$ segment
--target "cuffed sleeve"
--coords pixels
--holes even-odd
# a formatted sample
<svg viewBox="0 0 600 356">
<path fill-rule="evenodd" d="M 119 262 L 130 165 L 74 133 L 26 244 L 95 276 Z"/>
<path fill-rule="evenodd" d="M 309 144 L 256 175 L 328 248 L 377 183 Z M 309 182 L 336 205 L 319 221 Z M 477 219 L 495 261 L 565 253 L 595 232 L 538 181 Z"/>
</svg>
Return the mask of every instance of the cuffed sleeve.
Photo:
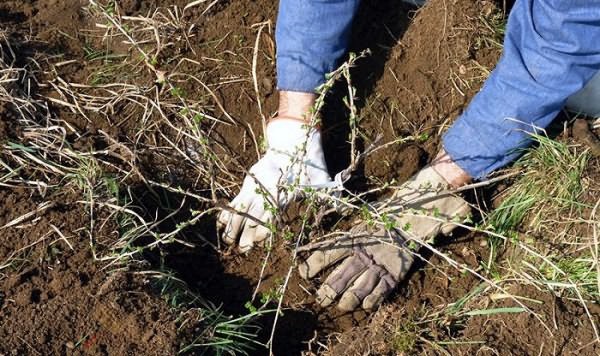
<svg viewBox="0 0 600 356">
<path fill-rule="evenodd" d="M 600 1 L 528 0 L 517 0 L 509 17 L 502 57 L 480 92 L 475 96 L 469 106 L 444 136 L 443 144 L 446 151 L 454 161 L 473 177 L 481 179 L 493 171 L 506 165 L 518 157 L 518 149 L 528 146 L 531 141 L 530 133 L 536 128 L 545 128 L 556 116 L 568 97 L 582 88 L 600 69 Z"/>
</svg>

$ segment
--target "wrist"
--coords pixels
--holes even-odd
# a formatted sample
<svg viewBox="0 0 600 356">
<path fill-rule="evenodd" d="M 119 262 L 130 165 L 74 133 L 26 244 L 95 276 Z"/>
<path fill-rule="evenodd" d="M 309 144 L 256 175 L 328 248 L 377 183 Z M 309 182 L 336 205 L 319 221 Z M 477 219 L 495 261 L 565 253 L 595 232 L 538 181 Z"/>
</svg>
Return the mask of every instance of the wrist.
<svg viewBox="0 0 600 356">
<path fill-rule="evenodd" d="M 315 94 L 311 93 L 287 91 L 279 91 L 279 101 L 278 116 L 270 121 L 278 120 L 280 118 L 292 119 L 310 124 L 313 117 L 312 110 L 315 104 L 317 97 Z"/>
<path fill-rule="evenodd" d="M 469 174 L 465 171 L 453 161 L 443 148 L 438 154 L 431 164 L 432 168 L 453 188 L 457 188 L 464 185 L 469 183 L 472 179 Z"/>
</svg>

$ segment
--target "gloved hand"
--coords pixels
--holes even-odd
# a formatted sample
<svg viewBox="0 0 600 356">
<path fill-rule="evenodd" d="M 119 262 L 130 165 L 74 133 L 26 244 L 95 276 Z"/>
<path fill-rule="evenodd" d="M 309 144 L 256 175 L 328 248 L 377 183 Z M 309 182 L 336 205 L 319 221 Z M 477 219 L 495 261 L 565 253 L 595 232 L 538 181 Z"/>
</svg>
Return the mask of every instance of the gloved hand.
<svg viewBox="0 0 600 356">
<path fill-rule="evenodd" d="M 382 226 L 363 223 L 350 230 L 349 235 L 312 249 L 306 248 L 314 251 L 306 260 L 299 265 L 299 274 L 308 280 L 324 269 L 336 263 L 342 261 L 330 274 L 317 292 L 317 302 L 325 308 L 341 296 L 337 307 L 344 311 L 351 311 L 362 305 L 363 309 L 370 310 L 377 307 L 405 276 L 414 261 L 414 257 L 407 245 L 411 239 L 425 241 L 431 239 L 440 233 L 447 235 L 457 226 L 452 223 L 456 218 L 463 218 L 471 211 L 468 203 L 459 197 L 448 193 L 448 183 L 429 165 L 401 186 L 392 197 L 391 202 L 381 203 L 378 210 L 384 211 L 388 219 L 393 219 L 394 227 L 388 231 Z"/>
<path fill-rule="evenodd" d="M 332 181 L 327 171 L 321 141 L 321 134 L 317 129 L 308 127 L 305 123 L 292 119 L 279 118 L 269 123 L 266 129 L 266 137 L 268 149 L 265 155 L 254 165 L 250 168 L 249 173 L 244 180 L 240 192 L 232 201 L 229 206 L 237 211 L 248 214 L 265 224 L 272 222 L 273 216 L 273 206 L 281 209 L 300 194 L 300 189 L 289 189 L 290 185 L 301 187 L 326 185 Z M 263 241 L 270 233 L 269 228 L 246 217 L 223 209 L 218 218 L 218 225 L 223 231 L 223 240 L 229 244 L 235 244 L 239 240 L 238 248 L 240 252 L 248 252 L 255 243 Z"/>
</svg>

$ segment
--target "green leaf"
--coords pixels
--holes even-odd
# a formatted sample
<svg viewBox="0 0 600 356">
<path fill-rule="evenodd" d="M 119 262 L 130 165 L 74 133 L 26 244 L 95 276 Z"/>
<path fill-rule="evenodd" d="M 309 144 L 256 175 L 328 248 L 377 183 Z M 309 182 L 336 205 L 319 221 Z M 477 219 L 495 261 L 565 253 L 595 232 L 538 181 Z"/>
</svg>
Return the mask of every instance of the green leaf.
<svg viewBox="0 0 600 356">
<path fill-rule="evenodd" d="M 508 313 L 520 313 L 525 311 L 527 310 L 521 307 L 505 307 L 503 308 L 481 309 L 469 311 L 470 312 L 465 313 L 465 315 L 471 316 L 486 315 L 490 315 Z"/>
</svg>

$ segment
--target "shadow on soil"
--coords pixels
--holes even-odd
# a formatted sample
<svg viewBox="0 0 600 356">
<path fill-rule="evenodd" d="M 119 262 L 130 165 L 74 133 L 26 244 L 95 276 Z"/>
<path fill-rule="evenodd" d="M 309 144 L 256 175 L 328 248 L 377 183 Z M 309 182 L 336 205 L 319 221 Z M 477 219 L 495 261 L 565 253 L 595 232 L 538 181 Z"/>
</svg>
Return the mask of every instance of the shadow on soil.
<svg viewBox="0 0 600 356">
<path fill-rule="evenodd" d="M 235 316 L 248 314 L 245 304 L 252 299 L 255 286 L 254 282 L 233 273 L 227 272 L 224 264 L 239 263 L 241 271 L 246 263 L 242 256 L 225 256 L 213 246 L 217 246 L 217 234 L 214 217 L 210 217 L 187 229 L 177 237 L 197 246 L 193 248 L 177 244 L 163 246 L 159 250 L 147 251 L 144 256 L 154 269 L 167 269 L 175 272 L 177 277 L 186 282 L 189 288 L 194 292 L 221 309 L 225 314 Z M 318 327 L 317 317 L 313 312 L 298 310 L 285 310 L 278 320 L 274 348 L 275 355 L 299 355 L 306 347 L 306 342 L 312 338 Z M 176 226 L 176 222 L 191 219 L 190 210 L 199 208 L 192 204 L 182 203 L 181 196 L 162 190 L 155 190 L 154 194 L 145 187 L 139 187 L 133 191 L 134 205 L 146 214 L 147 219 L 162 219 L 173 213 L 175 207 L 181 208 L 172 218 L 164 221 L 157 229 L 161 232 L 171 232 Z M 274 314 L 270 314 L 258 319 L 256 323 L 262 327 L 257 340 L 265 344 L 270 337 Z M 263 355 L 268 351 L 257 346 L 252 355 Z"/>
<path fill-rule="evenodd" d="M 358 61 L 356 66 L 350 71 L 352 83 L 356 90 L 356 106 L 359 110 L 364 107 L 366 98 L 372 93 L 377 82 L 384 73 L 386 63 L 390 57 L 391 51 L 402 37 L 408 27 L 415 8 L 409 6 L 398 1 L 362 1 L 357 16 L 354 21 L 349 51 L 358 54 L 367 49 L 371 51 L 370 55 Z M 330 172 L 335 173 L 344 169 L 349 165 L 350 153 L 350 146 L 348 140 L 350 132 L 349 117 L 349 111 L 342 99 L 348 95 L 347 83 L 343 81 L 338 81 L 331 91 L 323 109 L 324 143 L 325 155 Z M 350 183 L 350 189 L 361 190 L 364 186 L 363 168 L 361 166 L 356 175 Z M 364 142 L 360 139 L 356 148 L 361 151 L 364 149 Z"/>
<path fill-rule="evenodd" d="M 186 282 L 191 290 L 222 309 L 225 314 L 235 316 L 248 314 L 245 304 L 252 299 L 256 282 L 230 272 L 239 267 L 240 271 L 248 268 L 248 260 L 242 256 L 224 256 L 212 246 L 217 244 L 214 218 L 210 217 L 187 229 L 178 237 L 197 246 L 192 248 L 176 244 L 166 245 L 157 250 L 146 252 L 145 257 L 154 269 L 167 269 L 175 272 L 177 277 Z M 274 343 L 274 355 L 299 355 L 308 348 L 307 343 L 317 335 L 322 336 L 334 332 L 338 332 L 348 327 L 367 320 L 368 315 L 361 311 L 353 314 L 341 314 L 334 309 L 320 309 L 315 306 L 310 309 L 285 309 L 278 320 Z M 140 187 L 132 194 L 135 198 L 134 204 L 147 214 L 146 218 L 163 218 L 173 213 L 172 207 L 181 207 L 181 195 L 174 195 L 165 191 L 154 191 L 158 194 L 151 193 L 144 187 Z M 173 231 L 177 221 L 181 222 L 190 218 L 189 211 L 199 207 L 185 203 L 172 220 L 166 219 L 157 230 L 164 232 Z M 270 337 L 274 314 L 269 314 L 256 321 L 262 328 L 257 341 L 265 343 Z M 397 289 L 401 292 L 406 289 L 414 274 L 421 270 L 432 256 L 430 252 L 422 251 L 423 260 L 414 264 L 406 279 Z M 441 243 L 451 250 L 451 245 L 460 243 L 469 238 L 465 233 L 458 232 L 454 238 Z M 257 346 L 252 355 L 265 355 L 268 351 Z M 263 276 L 266 280 L 272 276 Z"/>
<path fill-rule="evenodd" d="M 186 282 L 192 290 L 223 309 L 225 313 L 235 315 L 248 314 L 244 304 L 251 299 L 255 285 L 247 279 L 226 271 L 222 254 L 213 247 L 217 245 L 217 233 L 215 227 L 214 217 L 210 217 L 187 229 L 183 234 L 187 241 L 198 247 L 192 248 L 176 245 L 163 247 L 160 251 L 149 252 L 145 258 L 156 268 L 162 266 L 176 272 L 177 276 Z M 359 109 L 365 105 L 363 99 L 370 95 L 377 81 L 382 75 L 391 51 L 408 27 L 412 8 L 394 1 L 365 2 L 361 6 L 353 28 L 351 51 L 357 53 L 369 47 L 371 55 L 361 60 L 351 74 L 359 100 L 356 104 Z M 278 321 L 274 349 L 275 355 L 300 355 L 317 331 L 338 331 L 330 325 L 322 325 L 323 321 L 338 318 L 328 315 L 330 311 L 321 312 L 296 310 L 285 310 Z M 349 145 L 347 140 L 350 129 L 348 122 L 348 111 L 342 100 L 347 94 L 346 83 L 339 83 L 332 89 L 323 114 L 326 139 L 325 150 L 331 172 L 338 172 L 349 165 Z M 139 206 L 148 218 L 163 218 L 181 206 L 181 196 L 164 191 L 152 194 L 143 186 L 134 191 L 134 205 Z M 166 220 L 158 229 L 162 231 L 172 231 L 177 221 L 185 221 L 191 217 L 190 210 L 203 208 L 186 202 L 172 220 Z M 258 321 L 263 327 L 259 340 L 263 342 L 269 339 L 274 315 L 269 315 Z M 363 173 L 359 171 L 351 188 L 361 190 Z M 243 266 L 242 256 L 228 257 L 227 263 L 235 262 Z M 255 355 L 268 354 L 265 349 L 256 349 Z M 415 264 L 410 275 L 419 269 L 422 264 Z M 363 144 L 359 142 L 359 151 Z"/>
</svg>

